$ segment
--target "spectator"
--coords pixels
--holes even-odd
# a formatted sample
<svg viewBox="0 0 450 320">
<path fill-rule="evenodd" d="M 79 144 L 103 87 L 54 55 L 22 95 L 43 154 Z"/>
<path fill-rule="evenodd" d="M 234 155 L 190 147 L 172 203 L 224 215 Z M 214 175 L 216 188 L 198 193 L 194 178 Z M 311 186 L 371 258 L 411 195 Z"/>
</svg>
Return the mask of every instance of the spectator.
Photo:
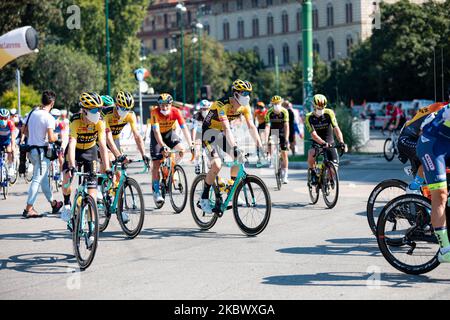
<svg viewBox="0 0 450 320">
<path fill-rule="evenodd" d="M 294 156 L 296 153 L 296 134 L 300 135 L 299 124 L 299 116 L 298 111 L 293 109 L 293 105 L 287 100 L 286 99 L 283 103 L 283 108 L 284 106 L 287 110 L 289 114 L 289 142 L 292 153 Z"/>
<path fill-rule="evenodd" d="M 44 91 L 42 95 L 42 105 L 30 112 L 25 122 L 23 133 L 28 136 L 29 154 L 30 161 L 33 165 L 33 178 L 28 193 L 28 197 L 26 207 L 22 215 L 26 218 L 33 218 L 42 217 L 42 215 L 37 213 L 33 207 L 37 197 L 40 184 L 44 193 L 51 206 L 53 214 L 57 213 L 63 205 L 60 201 L 53 200 L 53 195 L 50 186 L 49 179 L 47 179 L 50 160 L 45 155 L 48 148 L 48 143 L 55 142 L 57 138 L 54 133 L 55 125 L 55 119 L 51 116 L 50 112 L 54 105 L 56 98 L 56 94 L 52 91 Z"/>
</svg>

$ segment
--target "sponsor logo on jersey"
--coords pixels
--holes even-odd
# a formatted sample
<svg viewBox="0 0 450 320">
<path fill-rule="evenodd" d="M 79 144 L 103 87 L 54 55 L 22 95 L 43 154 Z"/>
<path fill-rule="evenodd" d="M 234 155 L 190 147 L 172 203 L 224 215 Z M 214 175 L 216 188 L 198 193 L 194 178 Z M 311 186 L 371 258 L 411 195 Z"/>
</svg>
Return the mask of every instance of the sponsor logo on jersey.
<svg viewBox="0 0 450 320">
<path fill-rule="evenodd" d="M 423 158 L 421 159 L 425 161 L 423 161 L 426 165 L 429 171 L 434 171 L 435 169 L 435 167 L 431 158 L 429 154 L 425 154 Z"/>
</svg>

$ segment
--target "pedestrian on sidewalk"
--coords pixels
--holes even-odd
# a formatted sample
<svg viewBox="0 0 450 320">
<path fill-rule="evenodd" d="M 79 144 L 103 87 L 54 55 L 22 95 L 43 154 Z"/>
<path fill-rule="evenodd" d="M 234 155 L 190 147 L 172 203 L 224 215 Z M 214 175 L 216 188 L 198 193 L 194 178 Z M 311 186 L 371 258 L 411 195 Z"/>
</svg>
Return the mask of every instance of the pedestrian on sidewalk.
<svg viewBox="0 0 450 320">
<path fill-rule="evenodd" d="M 54 105 L 56 98 L 56 94 L 52 91 L 47 90 L 42 93 L 42 105 L 30 112 L 25 122 L 23 132 L 28 138 L 28 149 L 30 161 L 33 165 L 33 178 L 28 193 L 27 205 L 23 213 L 23 218 L 33 218 L 42 217 L 42 215 L 37 213 L 33 207 L 37 197 L 40 185 L 52 209 L 52 214 L 58 213 L 63 204 L 59 201 L 54 200 L 50 185 L 49 179 L 47 179 L 50 160 L 46 155 L 48 150 L 49 144 L 56 141 L 58 137 L 54 134 L 55 126 L 55 120 L 50 112 Z"/>
</svg>

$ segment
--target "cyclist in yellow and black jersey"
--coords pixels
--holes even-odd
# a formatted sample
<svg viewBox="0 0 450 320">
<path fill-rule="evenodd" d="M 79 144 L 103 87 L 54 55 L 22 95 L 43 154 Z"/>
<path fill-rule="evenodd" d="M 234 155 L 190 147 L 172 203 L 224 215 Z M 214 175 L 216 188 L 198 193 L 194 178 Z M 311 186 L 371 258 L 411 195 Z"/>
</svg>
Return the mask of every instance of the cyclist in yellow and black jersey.
<svg viewBox="0 0 450 320">
<path fill-rule="evenodd" d="M 272 107 L 267 111 L 265 118 L 266 127 L 265 128 L 265 138 L 266 136 L 268 141 L 272 135 L 278 138 L 281 151 L 282 160 L 281 169 L 281 178 L 284 184 L 288 184 L 288 147 L 289 127 L 289 115 L 287 109 L 282 106 L 283 99 L 280 96 L 276 95 L 272 97 L 271 102 Z M 269 148 L 269 154 L 271 149 L 271 148 L 268 142 Z"/>
<path fill-rule="evenodd" d="M 313 140 L 320 145 L 326 147 L 334 143 L 333 133 L 335 134 L 342 148 L 343 148 L 346 153 L 348 150 L 347 146 L 344 142 L 343 134 L 339 127 L 334 113 L 331 109 L 327 109 L 327 100 L 325 96 L 317 93 L 313 98 L 313 105 L 314 111 L 307 114 L 305 120 L 306 128 L 310 133 Z M 315 169 L 316 164 L 315 157 L 316 159 L 315 149 L 311 148 L 308 152 L 308 165 L 313 184 L 317 183 L 317 179 Z M 332 148 L 325 150 L 329 159 L 338 165 L 339 159 L 336 149 Z"/>
</svg>

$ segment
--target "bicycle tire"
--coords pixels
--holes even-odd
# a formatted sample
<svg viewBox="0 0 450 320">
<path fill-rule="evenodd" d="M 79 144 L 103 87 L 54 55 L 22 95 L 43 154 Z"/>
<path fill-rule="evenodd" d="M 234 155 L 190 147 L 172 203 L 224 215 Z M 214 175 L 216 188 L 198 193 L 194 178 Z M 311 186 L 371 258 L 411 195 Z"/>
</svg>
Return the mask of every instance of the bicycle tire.
<svg viewBox="0 0 450 320">
<path fill-rule="evenodd" d="M 427 207 L 431 211 L 431 201 L 427 198 L 420 195 L 411 194 L 407 194 L 398 197 L 390 201 L 383 209 L 377 223 L 377 242 L 380 250 L 383 256 L 391 266 L 402 272 L 413 275 L 420 275 L 431 271 L 437 267 L 440 264 L 437 257 L 437 253 L 427 262 L 417 266 L 411 266 L 396 259 L 389 249 L 389 245 L 395 248 L 400 246 L 387 243 L 391 240 L 385 236 L 385 226 L 392 211 L 396 206 L 406 202 L 415 202 Z M 385 241 L 386 237 L 388 241 Z M 402 240 L 403 242 L 404 236 Z"/>
<path fill-rule="evenodd" d="M 377 223 L 378 217 L 374 217 L 374 209 L 377 198 L 385 189 L 392 188 L 398 188 L 404 191 L 406 191 L 408 184 L 402 180 L 396 179 L 389 179 L 381 182 L 373 189 L 368 199 L 366 210 L 367 217 L 369 226 L 373 234 L 376 235 Z M 389 199 L 389 201 L 391 200 L 393 199 Z"/>
<path fill-rule="evenodd" d="M 334 208 L 337 203 L 339 195 L 339 178 L 337 170 L 334 164 L 330 162 L 325 162 L 324 165 L 325 170 L 322 171 L 322 183 L 321 187 L 322 191 L 322 195 L 325 203 L 328 208 L 329 209 L 330 209 Z M 335 177 L 334 181 L 334 185 L 336 192 L 335 198 L 331 200 L 327 198 L 327 189 L 329 180 L 328 179 L 328 172 L 332 173 Z"/>
<path fill-rule="evenodd" d="M 49 187 L 52 194 L 53 192 L 53 178 L 54 174 L 53 170 L 54 168 L 52 160 L 49 165 L 48 171 L 47 178 L 49 185 Z"/>
<path fill-rule="evenodd" d="M 277 153 L 278 157 L 276 170 L 276 174 L 277 186 L 278 191 L 281 190 L 282 185 L 281 168 L 281 164 L 280 157 L 279 153 Z"/>
<path fill-rule="evenodd" d="M 265 183 L 259 177 L 248 174 L 246 178 L 239 182 L 233 197 L 233 212 L 235 220 L 238 226 L 242 232 L 248 236 L 255 236 L 259 234 L 266 228 L 270 218 L 271 212 L 271 200 L 269 191 Z M 249 191 L 251 196 L 255 196 L 252 193 L 254 192 L 251 186 L 252 183 L 258 185 L 261 189 L 263 193 L 266 202 L 265 207 L 265 213 L 263 218 L 261 222 L 258 226 L 254 227 L 248 227 L 241 218 L 239 214 L 239 207 L 238 203 L 239 195 L 243 189 L 245 193 L 244 187 L 248 185 Z M 244 194 L 244 197 L 248 205 L 247 194 Z"/>
<path fill-rule="evenodd" d="M 173 208 L 177 214 L 181 213 L 185 208 L 187 203 L 188 195 L 188 189 L 187 178 L 184 169 L 179 165 L 175 165 L 174 168 L 173 174 L 170 175 L 168 181 L 168 191 L 171 204 Z M 173 178 L 177 171 L 181 173 L 181 178 L 183 181 L 185 190 L 184 195 L 183 201 L 181 205 L 182 206 L 177 206 L 175 203 L 173 195 Z M 183 188 L 183 185 L 178 187 Z"/>
<path fill-rule="evenodd" d="M 201 209 L 197 207 L 197 199 L 195 199 L 195 195 L 197 186 L 201 185 L 201 181 L 205 180 L 206 174 L 204 173 L 197 176 L 194 180 L 191 187 L 189 198 L 191 213 L 193 217 L 194 221 L 200 229 L 205 231 L 211 229 L 216 223 L 218 218 L 217 214 L 210 215 L 210 220 L 206 222 L 198 217 L 196 209 L 203 213 L 202 218 L 207 218 L 204 213 Z M 214 183 L 211 187 L 216 197 L 219 193 L 217 187 Z"/>
<path fill-rule="evenodd" d="M 9 181 L 10 186 L 12 186 L 17 182 L 19 175 L 18 169 L 19 165 L 19 162 L 16 158 L 14 161 L 13 167 L 14 165 L 14 176 Z"/>
<path fill-rule="evenodd" d="M 117 217 L 120 225 L 124 233 L 131 239 L 135 238 L 141 231 L 144 223 L 145 215 L 145 205 L 143 196 L 142 191 L 137 181 L 133 179 L 128 177 L 122 185 L 119 190 L 119 198 L 117 210 Z M 125 196 L 124 195 L 125 190 L 129 185 L 130 189 L 134 188 L 137 194 L 134 196 L 132 190 L 133 200 L 136 195 L 139 199 L 140 206 L 139 219 L 135 229 L 131 229 L 126 225 L 130 222 L 124 223 L 122 214 L 123 210 Z"/>
<path fill-rule="evenodd" d="M 75 210 L 75 221 L 73 230 L 73 244 L 74 254 L 81 270 L 87 269 L 92 263 L 97 249 L 99 233 L 98 224 L 98 217 L 97 206 L 95 201 L 90 195 L 86 195 L 81 204 L 81 206 L 77 206 Z M 79 231 L 82 226 L 82 217 L 83 209 L 87 206 L 89 207 L 94 220 L 94 229 L 92 233 L 94 236 L 94 240 L 87 259 L 81 257 L 80 249 L 78 243 L 83 240 L 81 237 L 83 234 Z M 74 205 L 76 205 L 76 201 Z"/>
<path fill-rule="evenodd" d="M 319 184 L 315 185 L 312 185 L 311 180 L 311 175 L 310 170 L 308 170 L 307 179 L 307 185 L 309 193 L 310 199 L 311 204 L 316 204 L 318 201 L 320 193 L 320 186 Z"/>
<path fill-rule="evenodd" d="M 395 156 L 395 150 L 391 153 L 393 154 L 388 153 L 387 148 L 391 147 L 388 145 L 393 143 L 393 140 L 391 138 L 387 138 L 385 141 L 383 149 L 383 153 L 386 160 L 389 162 L 393 160 Z"/>
<path fill-rule="evenodd" d="M 111 217 L 110 208 L 111 202 L 107 200 L 109 196 L 104 190 L 105 190 L 107 182 L 107 180 L 103 179 L 102 182 L 101 189 L 103 197 L 103 199 L 104 215 L 101 214 L 101 211 L 98 207 L 99 225 L 99 232 L 101 232 L 105 231 L 109 224 L 110 219 Z"/>
<path fill-rule="evenodd" d="M 3 164 L 1 168 L 1 175 L 0 180 L 2 183 L 2 191 L 3 197 L 5 200 L 7 199 L 9 190 L 8 189 L 8 183 L 9 183 L 7 179 L 8 179 L 7 170 L 4 164 Z"/>
<path fill-rule="evenodd" d="M 24 175 L 25 182 L 28 184 L 29 183 L 32 181 L 33 176 L 32 171 L 30 175 L 29 168 L 31 164 L 28 159 L 26 162 L 26 169 Z"/>
</svg>

